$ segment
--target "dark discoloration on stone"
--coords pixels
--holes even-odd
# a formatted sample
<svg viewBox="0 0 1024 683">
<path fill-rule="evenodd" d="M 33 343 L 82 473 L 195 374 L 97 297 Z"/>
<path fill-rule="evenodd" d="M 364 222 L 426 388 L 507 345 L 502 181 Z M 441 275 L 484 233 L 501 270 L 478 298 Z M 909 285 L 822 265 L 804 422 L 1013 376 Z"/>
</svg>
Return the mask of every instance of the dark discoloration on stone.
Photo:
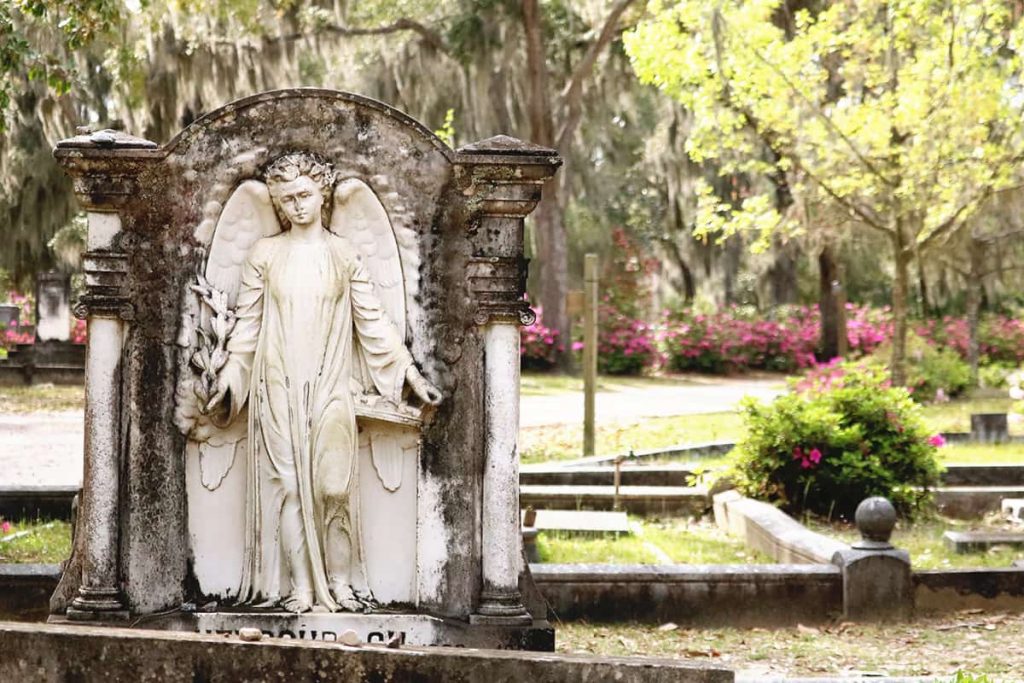
<svg viewBox="0 0 1024 683">
<path fill-rule="evenodd" d="M 831 566 L 783 565 L 533 565 L 533 576 L 551 611 L 561 619 L 574 620 L 579 619 L 616 623 L 634 621 L 710 626 L 787 626 L 828 621 L 842 610 L 842 580 L 838 569 Z"/>
<path fill-rule="evenodd" d="M 574 655 L 544 655 L 446 648 L 413 648 L 389 649 L 382 647 L 347 648 L 331 643 L 297 643 L 274 639 L 246 643 L 234 638 L 82 627 L 42 626 L 0 623 L 0 649 L 9 655 L 0 658 L 0 681 L 113 681 L 208 682 L 246 681 L 287 682 L 309 680 L 378 683 L 392 682 L 451 683 L 606 683 L 731 683 L 735 675 L 722 667 L 651 658 L 603 658 Z"/>
<path fill-rule="evenodd" d="M 916 608 L 920 610 L 949 611 L 980 607 L 987 609 L 1024 609 L 1024 569 L 1014 568 L 999 569 L 979 569 L 916 571 L 913 575 Z"/>
</svg>

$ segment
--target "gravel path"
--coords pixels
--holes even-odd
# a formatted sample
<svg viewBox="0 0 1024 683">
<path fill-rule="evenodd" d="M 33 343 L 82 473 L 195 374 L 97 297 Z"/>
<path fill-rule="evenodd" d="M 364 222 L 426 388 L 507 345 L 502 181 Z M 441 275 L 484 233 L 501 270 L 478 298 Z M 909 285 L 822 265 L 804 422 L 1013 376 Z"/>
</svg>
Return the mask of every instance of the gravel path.
<svg viewBox="0 0 1024 683">
<path fill-rule="evenodd" d="M 19 414 L 0 414 L 0 486 L 45 485 L 76 485 L 81 482 L 83 459 L 83 427 L 81 410 Z M 719 412 L 732 410 L 741 398 L 748 395 L 768 400 L 782 392 L 784 384 L 776 379 L 714 379 L 697 379 L 692 383 L 599 392 L 596 397 L 597 420 L 602 421 L 626 421 L 652 417 Z M 582 393 L 567 392 L 540 396 L 524 396 L 521 401 L 521 426 L 526 427 L 581 423 L 583 414 Z"/>
</svg>

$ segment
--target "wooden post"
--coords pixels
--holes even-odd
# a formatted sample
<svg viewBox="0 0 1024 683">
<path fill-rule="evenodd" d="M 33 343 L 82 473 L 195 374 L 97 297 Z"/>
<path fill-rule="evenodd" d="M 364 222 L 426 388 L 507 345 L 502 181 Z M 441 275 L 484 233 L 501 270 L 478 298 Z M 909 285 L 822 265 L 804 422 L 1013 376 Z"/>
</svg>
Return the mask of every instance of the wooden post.
<svg viewBox="0 0 1024 683">
<path fill-rule="evenodd" d="M 595 396 L 597 379 L 598 311 L 598 258 L 596 254 L 586 254 L 584 262 L 584 350 L 583 358 L 584 384 L 584 432 L 583 455 L 591 455 L 595 454 Z"/>
</svg>

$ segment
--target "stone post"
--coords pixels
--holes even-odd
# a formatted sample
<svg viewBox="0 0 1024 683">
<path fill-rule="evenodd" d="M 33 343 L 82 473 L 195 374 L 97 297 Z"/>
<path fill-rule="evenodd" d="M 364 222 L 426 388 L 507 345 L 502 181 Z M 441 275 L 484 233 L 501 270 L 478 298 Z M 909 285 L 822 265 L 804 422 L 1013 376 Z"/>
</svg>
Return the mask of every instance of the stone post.
<svg viewBox="0 0 1024 683">
<path fill-rule="evenodd" d="M 554 151 L 502 135 L 460 149 L 457 159 L 457 179 L 469 213 L 474 256 L 467 265 L 470 289 L 477 303 L 476 323 L 483 328 L 485 384 L 484 390 L 485 436 L 481 522 L 482 546 L 482 586 L 479 607 L 471 617 L 471 623 L 502 625 L 529 625 L 533 619 L 524 606 L 519 588 L 519 577 L 522 570 L 522 544 L 519 503 L 519 456 L 518 451 L 520 339 L 519 326 L 531 324 L 536 317 L 525 300 L 526 261 L 523 255 L 524 219 L 540 200 L 543 183 L 554 174 L 561 162 Z"/>
<path fill-rule="evenodd" d="M 116 208 L 134 191 L 133 157 L 135 152 L 154 148 L 156 144 L 113 131 L 101 131 L 58 142 L 55 156 L 73 178 L 76 195 L 88 213 L 87 250 L 83 257 L 86 291 L 74 308 L 75 316 L 87 320 L 88 340 L 86 359 L 84 472 L 82 498 L 76 537 L 82 539 L 76 545 L 81 573 L 77 593 L 66 613 L 69 620 L 111 620 L 127 618 L 128 612 L 119 578 L 119 522 L 121 454 L 121 360 L 126 327 L 135 314 L 125 287 L 127 256 L 120 250 L 121 220 Z"/>
<path fill-rule="evenodd" d="M 841 569 L 843 584 L 843 617 L 850 620 L 902 620 L 912 617 L 914 595 L 910 557 L 907 551 L 894 548 L 889 541 L 897 519 L 895 509 L 890 501 L 882 497 L 874 497 L 863 500 L 855 512 L 855 522 L 863 538 L 849 549 L 836 552 L 831 561 Z"/>
</svg>

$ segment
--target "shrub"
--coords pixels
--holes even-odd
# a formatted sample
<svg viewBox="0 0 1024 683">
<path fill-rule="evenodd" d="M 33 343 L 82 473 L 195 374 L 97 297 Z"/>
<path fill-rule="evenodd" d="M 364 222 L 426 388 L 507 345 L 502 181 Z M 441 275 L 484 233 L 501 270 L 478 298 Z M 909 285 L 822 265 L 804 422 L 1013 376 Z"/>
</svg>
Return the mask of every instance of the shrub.
<svg viewBox="0 0 1024 683">
<path fill-rule="evenodd" d="M 790 371 L 813 364 L 818 335 L 818 323 L 815 309 L 805 308 L 782 309 L 775 319 L 756 318 L 735 307 L 710 315 L 681 312 L 670 318 L 664 338 L 669 367 L 673 370 L 722 373 L 758 369 L 778 371 Z"/>
<path fill-rule="evenodd" d="M 602 306 L 599 312 L 598 361 L 598 368 L 601 373 L 617 375 L 636 375 L 642 373 L 645 368 L 654 364 L 658 357 L 654 341 L 653 327 L 640 320 L 627 316 L 610 306 Z"/>
<path fill-rule="evenodd" d="M 890 387 L 883 371 L 870 365 L 854 368 L 835 363 L 823 370 L 816 381 L 806 381 L 767 406 L 749 398 L 742 405 L 748 435 L 739 443 L 737 467 L 746 494 L 773 502 L 794 515 L 806 511 L 830 517 L 851 518 L 858 504 L 867 497 L 881 495 L 890 499 L 903 516 L 911 516 L 930 500 L 929 488 L 937 484 L 939 471 L 935 456 L 937 439 L 926 430 L 919 408 L 904 389 Z"/>
<path fill-rule="evenodd" d="M 915 333 L 908 333 L 906 352 L 906 370 L 907 388 L 917 402 L 928 402 L 943 397 L 950 398 L 961 394 L 970 384 L 970 368 L 952 348 L 937 348 Z M 891 344 L 885 344 L 877 349 L 871 358 L 871 362 L 881 367 L 887 367 L 892 353 Z"/>
</svg>

